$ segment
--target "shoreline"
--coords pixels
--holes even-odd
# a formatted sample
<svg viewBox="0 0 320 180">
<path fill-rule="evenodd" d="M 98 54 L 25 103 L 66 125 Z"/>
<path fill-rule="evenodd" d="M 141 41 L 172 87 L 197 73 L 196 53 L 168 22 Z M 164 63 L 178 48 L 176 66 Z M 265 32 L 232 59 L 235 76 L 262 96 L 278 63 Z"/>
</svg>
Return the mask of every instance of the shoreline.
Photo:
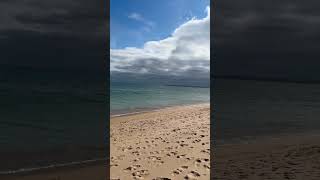
<svg viewBox="0 0 320 180">
<path fill-rule="evenodd" d="M 71 168 L 75 168 L 78 166 L 82 167 L 83 166 L 92 166 L 92 164 L 97 164 L 101 163 L 107 160 L 104 158 L 99 158 L 95 159 L 87 159 L 83 160 L 58 163 L 49 164 L 44 166 L 39 166 L 23 167 L 21 168 L 8 170 L 0 171 L 0 177 L 5 176 L 20 176 L 36 174 L 41 173 L 44 171 L 54 171 L 57 169 Z M 111 119 L 119 117 L 123 117 L 141 114 L 148 113 L 157 112 L 168 109 L 172 108 L 185 107 L 196 105 L 200 105 L 207 104 L 209 103 L 205 103 L 200 103 L 188 104 L 159 107 L 154 109 L 142 111 L 130 112 L 131 113 L 117 114 L 113 115 L 110 117 Z"/>
<path fill-rule="evenodd" d="M 156 111 L 151 111 L 127 116 L 113 117 L 110 122 L 110 126 L 111 130 L 110 135 L 110 157 L 111 155 L 110 167 L 111 179 L 181 179 L 191 179 L 195 178 L 204 180 L 210 178 L 210 108 L 209 103 L 200 103 L 202 104 L 184 105 L 163 108 Z"/>
<path fill-rule="evenodd" d="M 161 108 L 156 110 L 141 112 L 114 117 L 110 118 L 110 168 L 106 165 L 107 159 L 97 159 L 66 163 L 59 165 L 27 169 L 14 173 L 4 174 L 0 172 L 0 178 L 11 180 L 48 180 L 52 179 L 69 180 L 93 179 L 98 176 L 105 176 L 110 170 L 112 178 L 128 179 L 137 178 L 145 176 L 148 180 L 149 176 L 176 179 L 191 178 L 195 175 L 200 175 L 197 179 L 207 179 L 210 172 L 210 103 L 199 103 L 191 105 L 183 105 Z M 213 143 L 213 154 L 214 176 L 218 179 L 236 179 L 265 178 L 280 179 L 291 178 L 302 179 L 306 177 L 312 179 L 320 176 L 320 165 L 320 145 L 318 141 L 320 137 L 320 131 L 264 135 L 250 140 L 231 142 L 220 144 Z M 301 169 L 306 163 L 308 175 L 296 169 Z M 308 163 L 306 159 L 313 159 Z M 199 174 L 190 173 L 195 172 Z"/>
<path fill-rule="evenodd" d="M 138 108 L 130 110 L 129 109 L 125 110 L 114 110 L 114 112 L 113 113 L 110 109 L 110 118 L 114 118 L 118 117 L 127 116 L 144 113 L 152 112 L 156 112 L 161 110 L 164 109 L 178 107 L 182 107 L 195 105 L 210 104 L 210 101 L 206 102 L 198 102 L 182 104 L 176 104 L 172 105 L 160 106 L 149 108 Z"/>
</svg>

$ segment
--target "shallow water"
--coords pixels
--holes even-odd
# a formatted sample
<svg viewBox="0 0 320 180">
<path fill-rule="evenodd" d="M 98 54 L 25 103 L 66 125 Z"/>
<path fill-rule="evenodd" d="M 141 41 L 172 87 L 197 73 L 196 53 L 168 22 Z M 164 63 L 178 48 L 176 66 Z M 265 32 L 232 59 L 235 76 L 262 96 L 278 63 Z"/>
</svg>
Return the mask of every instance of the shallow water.
<svg viewBox="0 0 320 180">
<path fill-rule="evenodd" d="M 135 111 L 140 111 L 162 107 L 178 105 L 191 104 L 196 103 L 209 102 L 210 100 L 209 88 L 195 87 L 190 87 L 172 86 L 149 84 L 145 84 L 111 83 L 111 97 L 110 108 L 112 114 L 118 114 Z"/>
</svg>

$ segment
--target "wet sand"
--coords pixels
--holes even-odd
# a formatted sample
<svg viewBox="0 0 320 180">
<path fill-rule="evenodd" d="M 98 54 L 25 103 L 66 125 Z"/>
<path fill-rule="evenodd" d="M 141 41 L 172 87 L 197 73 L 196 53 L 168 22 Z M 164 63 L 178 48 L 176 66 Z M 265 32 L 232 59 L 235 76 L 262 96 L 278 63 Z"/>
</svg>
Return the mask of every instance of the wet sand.
<svg viewBox="0 0 320 180">
<path fill-rule="evenodd" d="M 226 144 L 217 146 L 213 149 L 214 153 L 213 162 L 213 178 L 219 180 L 232 180 L 236 179 L 257 180 L 264 180 L 268 179 L 277 180 L 284 180 L 288 179 L 297 180 L 320 180 L 320 137 L 319 133 L 307 133 L 309 134 L 289 135 L 284 135 L 276 137 L 272 137 L 258 138 L 255 142 Z"/>
<path fill-rule="evenodd" d="M 171 107 L 155 111 L 119 117 L 115 117 L 111 119 L 110 148 L 110 156 L 111 160 L 110 168 L 111 180 L 144 179 L 166 180 L 171 179 L 199 179 L 208 180 L 210 176 L 210 109 L 209 104 L 194 105 Z"/>
</svg>

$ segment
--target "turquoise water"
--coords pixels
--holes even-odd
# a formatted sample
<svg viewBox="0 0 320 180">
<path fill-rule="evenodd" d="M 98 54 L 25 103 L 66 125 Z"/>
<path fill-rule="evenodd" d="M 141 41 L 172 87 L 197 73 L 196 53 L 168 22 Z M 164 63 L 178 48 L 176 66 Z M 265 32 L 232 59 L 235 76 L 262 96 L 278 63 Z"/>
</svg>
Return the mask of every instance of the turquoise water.
<svg viewBox="0 0 320 180">
<path fill-rule="evenodd" d="M 168 86 L 164 85 L 152 85 L 140 84 L 116 83 L 112 83 L 110 92 L 111 98 L 110 104 L 111 114 L 116 114 L 137 111 L 148 109 L 152 109 L 169 106 L 189 104 L 206 102 L 210 101 L 210 88 L 196 87 Z"/>
</svg>

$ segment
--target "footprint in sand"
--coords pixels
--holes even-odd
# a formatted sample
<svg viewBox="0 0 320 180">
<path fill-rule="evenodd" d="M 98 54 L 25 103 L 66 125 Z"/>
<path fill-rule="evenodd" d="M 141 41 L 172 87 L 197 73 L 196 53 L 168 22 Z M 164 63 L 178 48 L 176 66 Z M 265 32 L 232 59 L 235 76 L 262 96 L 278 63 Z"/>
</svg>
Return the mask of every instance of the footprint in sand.
<svg viewBox="0 0 320 180">
<path fill-rule="evenodd" d="M 137 158 L 132 160 L 134 161 L 132 162 L 136 162 L 140 160 L 141 160 L 141 158 Z"/>
<path fill-rule="evenodd" d="M 175 156 L 178 158 L 183 158 L 187 155 L 186 154 L 182 154 L 182 155 Z"/>
<path fill-rule="evenodd" d="M 172 151 L 172 152 L 165 154 L 170 157 L 170 156 L 174 156 L 177 155 L 177 151 Z"/>
<path fill-rule="evenodd" d="M 171 180 L 171 178 L 162 177 L 158 177 L 153 179 L 151 180 Z"/>
<path fill-rule="evenodd" d="M 210 165 L 208 165 L 204 164 L 203 167 L 208 170 L 210 171 Z"/>
<path fill-rule="evenodd" d="M 151 156 L 147 157 L 147 158 L 158 165 L 160 165 L 164 163 L 164 162 L 161 157 L 155 156 Z"/>
<path fill-rule="evenodd" d="M 204 142 L 206 143 L 202 143 L 202 145 L 205 145 L 210 143 L 208 142 Z"/>
<path fill-rule="evenodd" d="M 191 142 L 193 143 L 197 143 L 201 141 L 201 139 L 197 139 L 193 141 Z"/>
<path fill-rule="evenodd" d="M 187 158 L 185 159 L 189 161 L 194 159 L 194 157 L 185 157 Z"/>
<path fill-rule="evenodd" d="M 153 161 L 161 160 L 161 157 L 154 156 L 151 156 L 147 157 L 147 158 Z"/>
<path fill-rule="evenodd" d="M 200 173 L 199 173 L 195 171 L 189 171 L 191 172 L 187 174 L 184 178 L 184 179 L 189 180 L 195 180 L 199 178 L 200 177 Z"/>
<path fill-rule="evenodd" d="M 152 152 L 152 151 L 148 153 L 150 154 L 160 154 L 160 152 L 158 151 L 154 151 Z"/>
<path fill-rule="evenodd" d="M 178 175 L 183 172 L 178 169 L 175 170 L 174 169 L 172 174 L 174 175 Z"/>
<path fill-rule="evenodd" d="M 133 172 L 132 175 L 134 179 L 144 179 L 144 177 L 148 176 L 150 174 L 148 170 L 138 170 L 140 171 Z"/>
<path fill-rule="evenodd" d="M 201 150 L 201 154 L 202 153 L 210 154 L 210 149 L 203 149 L 205 150 Z"/>
<path fill-rule="evenodd" d="M 201 166 L 202 167 L 206 169 L 206 170 L 210 170 L 210 160 L 207 158 L 199 158 L 194 161 L 196 162 L 194 162 L 197 167 Z"/>
<path fill-rule="evenodd" d="M 181 166 L 181 167 L 174 170 L 173 171 L 172 175 L 178 175 L 187 169 L 188 169 L 188 166 Z"/>
<path fill-rule="evenodd" d="M 130 171 L 134 171 L 141 167 L 141 165 L 137 164 L 135 165 L 133 165 L 128 167 L 123 170 L 127 172 Z"/>
<path fill-rule="evenodd" d="M 138 151 L 134 151 L 130 153 L 137 156 L 141 155 L 140 154 L 140 152 Z"/>
<path fill-rule="evenodd" d="M 189 145 L 184 143 L 183 143 L 179 145 L 182 147 L 187 146 Z"/>
<path fill-rule="evenodd" d="M 117 164 L 110 164 L 110 167 L 117 167 L 119 165 Z"/>
<path fill-rule="evenodd" d="M 188 166 L 181 166 L 182 169 L 188 169 Z"/>
</svg>

